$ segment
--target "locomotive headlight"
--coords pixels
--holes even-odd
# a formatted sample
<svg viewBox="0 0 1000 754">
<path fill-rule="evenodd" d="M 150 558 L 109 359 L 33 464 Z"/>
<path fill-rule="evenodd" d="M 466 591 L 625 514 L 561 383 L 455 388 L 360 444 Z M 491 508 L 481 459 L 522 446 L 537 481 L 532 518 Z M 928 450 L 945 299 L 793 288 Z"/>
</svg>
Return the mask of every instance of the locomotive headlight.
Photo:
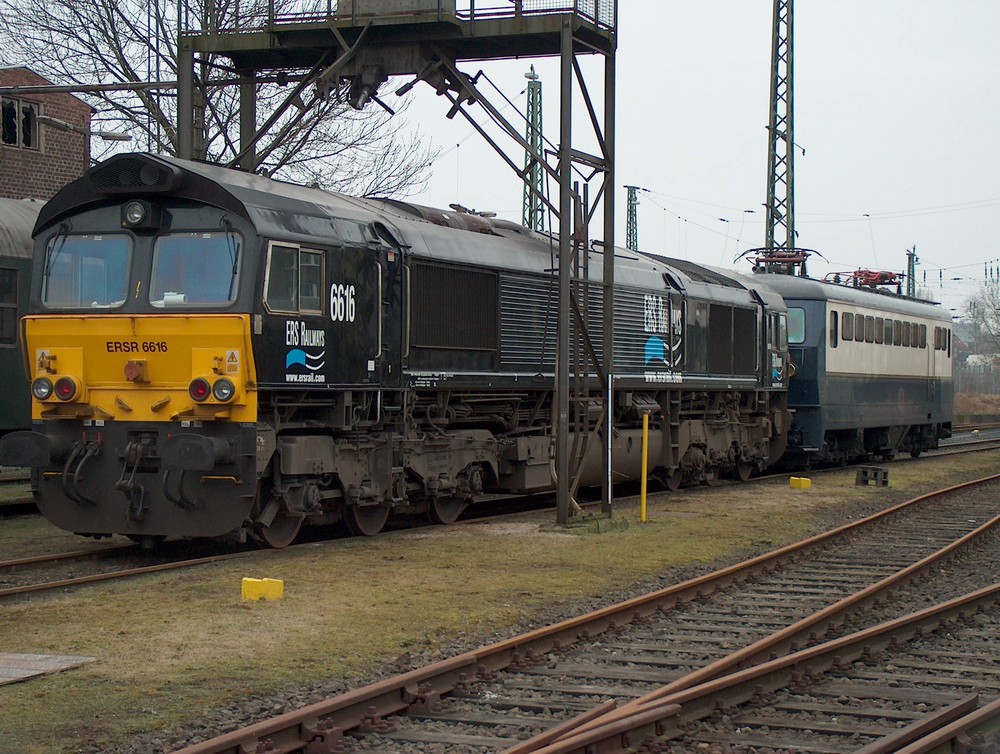
<svg viewBox="0 0 1000 754">
<path fill-rule="evenodd" d="M 34 398 L 40 401 L 46 400 L 50 398 L 53 392 L 53 385 L 50 379 L 43 377 L 37 377 L 31 384 L 31 392 Z"/>
<path fill-rule="evenodd" d="M 226 378 L 217 379 L 212 388 L 212 394 L 217 401 L 222 402 L 227 402 L 233 398 L 236 390 L 234 383 L 230 380 Z"/>
<path fill-rule="evenodd" d="M 128 203 L 124 208 L 123 213 L 123 218 L 126 224 L 130 226 L 135 226 L 141 224 L 146 218 L 146 208 L 142 203 L 133 201 Z"/>
<path fill-rule="evenodd" d="M 191 398 L 197 402 L 203 402 L 208 399 L 212 392 L 211 386 L 207 379 L 199 377 L 191 381 L 189 385 L 189 394 Z"/>
<path fill-rule="evenodd" d="M 57 398 L 63 401 L 71 401 L 78 395 L 78 384 L 74 378 L 68 376 L 64 376 L 55 381 L 54 392 Z"/>
</svg>

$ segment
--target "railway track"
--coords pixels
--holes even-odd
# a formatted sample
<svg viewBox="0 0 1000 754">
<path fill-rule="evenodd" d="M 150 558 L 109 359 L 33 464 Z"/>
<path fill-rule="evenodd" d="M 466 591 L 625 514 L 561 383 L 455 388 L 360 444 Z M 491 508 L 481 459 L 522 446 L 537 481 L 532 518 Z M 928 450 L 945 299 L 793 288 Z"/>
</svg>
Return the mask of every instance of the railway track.
<svg viewBox="0 0 1000 754">
<path fill-rule="evenodd" d="M 576 754 L 627 751 L 694 753 L 770 751 L 872 754 L 905 751 L 994 752 L 1000 724 L 1000 670 L 995 659 L 995 638 L 1000 630 L 1000 583 L 880 624 L 677 693 L 658 696 L 627 709 L 611 711 L 543 746 L 531 743 L 507 750 L 540 754 Z M 954 736 L 956 728 L 966 730 L 970 738 L 952 749 L 922 748 Z M 993 699 L 989 706 L 973 714 L 983 698 Z M 978 746 L 970 737 L 980 735 Z"/>
<path fill-rule="evenodd" d="M 610 714 L 639 721 L 662 713 L 673 697 L 694 686 L 716 683 L 729 674 L 852 630 L 852 622 L 872 623 L 907 611 L 907 602 L 943 599 L 997 580 L 997 565 L 984 567 L 976 547 L 995 553 L 1000 516 L 996 516 L 997 476 L 911 500 L 877 515 L 700 578 L 395 677 L 312 706 L 182 750 L 184 754 L 263 752 L 395 752 L 530 752 Z M 910 595 L 894 606 L 886 602 L 892 594 Z M 599 747 L 580 751 L 632 751 L 637 749 Z"/>
<path fill-rule="evenodd" d="M 194 558 L 166 554 L 154 555 L 142 552 L 137 545 L 123 545 L 87 549 L 4 561 L 0 561 L 0 601 L 56 590 L 73 589 L 101 582 L 123 579 L 159 572 L 186 568 L 209 563 L 261 554 L 259 550 L 244 550 Z M 89 572 L 81 575 L 70 575 L 86 561 L 97 561 L 96 567 L 87 567 Z M 59 568 L 71 574 L 50 578 L 45 572 L 53 568 Z"/>
</svg>

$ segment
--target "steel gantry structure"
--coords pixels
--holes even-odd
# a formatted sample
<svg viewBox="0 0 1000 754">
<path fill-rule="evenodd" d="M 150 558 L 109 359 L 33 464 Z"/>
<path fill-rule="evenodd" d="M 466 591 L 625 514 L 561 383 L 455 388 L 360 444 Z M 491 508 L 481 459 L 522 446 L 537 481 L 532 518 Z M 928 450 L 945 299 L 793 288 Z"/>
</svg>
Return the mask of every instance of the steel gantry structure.
<svg viewBox="0 0 1000 754">
<path fill-rule="evenodd" d="M 552 434 L 558 522 L 565 523 L 575 509 L 574 496 L 584 459 L 596 438 L 601 440 L 603 512 L 611 514 L 611 440 L 613 433 L 614 190 L 615 98 L 617 0 L 485 0 L 347 0 L 302 12 L 277 12 L 272 0 L 230 15 L 241 22 L 229 29 L 216 20 L 204 28 L 181 28 L 178 46 L 178 156 L 203 159 L 206 125 L 200 104 L 209 56 L 227 57 L 239 77 L 240 151 L 232 164 L 253 172 L 261 162 L 257 144 L 287 116 L 291 119 L 329 96 L 341 96 L 357 109 L 378 100 L 378 91 L 392 75 L 410 78 L 397 95 L 424 81 L 449 101 L 448 118 L 461 114 L 488 142 L 531 191 L 541 208 L 558 221 L 558 312 Z M 478 85 L 480 75 L 467 75 L 458 66 L 473 61 L 547 56 L 559 58 L 560 123 L 558 143 L 545 149 L 524 139 L 523 129 L 509 122 Z M 275 73 L 294 83 L 283 104 L 262 123 L 258 123 L 254 92 L 260 80 Z M 573 99 L 582 99 L 599 153 L 590 154 L 573 146 Z M 604 61 L 603 114 L 596 107 L 578 58 L 583 55 L 600 55 Z M 525 163 L 512 157 L 475 117 L 478 111 L 529 156 Z M 529 177 L 536 165 L 559 187 L 558 201 L 552 201 Z M 602 273 L 598 282 L 588 259 L 603 255 Z M 587 322 L 602 322 L 602 337 L 590 338 Z M 591 408 L 600 403 L 599 418 L 593 422 Z"/>
</svg>

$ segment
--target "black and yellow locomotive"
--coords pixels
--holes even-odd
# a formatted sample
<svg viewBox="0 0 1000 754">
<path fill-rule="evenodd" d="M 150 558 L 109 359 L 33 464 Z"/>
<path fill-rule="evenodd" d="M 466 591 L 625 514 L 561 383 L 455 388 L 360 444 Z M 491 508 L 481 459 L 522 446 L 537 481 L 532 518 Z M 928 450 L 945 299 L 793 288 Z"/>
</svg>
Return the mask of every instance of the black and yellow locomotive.
<svg viewBox="0 0 1000 754">
<path fill-rule="evenodd" d="M 33 467 L 39 508 L 63 529 L 94 536 L 116 533 L 147 541 L 166 536 L 257 538 L 273 547 L 291 543 L 302 525 L 344 521 L 358 533 L 375 534 L 391 514 L 427 511 L 436 521 L 451 522 L 470 503 L 486 495 L 551 490 L 552 393 L 557 315 L 553 239 L 510 222 L 463 212 L 440 211 L 395 201 L 350 198 L 213 166 L 158 156 L 134 154 L 113 157 L 65 188 L 45 206 L 37 222 L 30 311 L 23 321 L 32 398 L 32 430 L 10 434 L 0 444 L 0 463 Z M 786 311 L 782 299 L 757 281 L 687 263 L 616 250 L 613 459 L 618 479 L 639 475 L 641 414 L 653 416 L 649 468 L 670 487 L 722 474 L 744 477 L 774 462 L 784 450 L 788 428 Z M 601 348 L 599 306 L 590 337 Z M 593 247 L 590 268 L 601 270 L 601 248 Z M 598 461 L 584 481 L 598 482 Z M 600 301 L 599 279 L 588 294 Z"/>
</svg>

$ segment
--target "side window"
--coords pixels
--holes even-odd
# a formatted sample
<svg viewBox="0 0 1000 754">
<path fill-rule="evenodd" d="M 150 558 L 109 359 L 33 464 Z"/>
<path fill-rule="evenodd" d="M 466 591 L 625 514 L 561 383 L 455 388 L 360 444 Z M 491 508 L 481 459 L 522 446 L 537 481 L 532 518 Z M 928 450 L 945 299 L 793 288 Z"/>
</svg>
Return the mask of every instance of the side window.
<svg viewBox="0 0 1000 754">
<path fill-rule="evenodd" d="M 884 332 L 884 320 L 880 317 L 875 317 L 874 334 L 874 342 L 877 344 L 881 344 L 885 341 L 883 340 Z"/>
<path fill-rule="evenodd" d="M 837 311 L 831 311 L 830 316 L 830 325 L 829 332 L 830 346 L 835 349 L 838 345 L 838 332 L 839 316 Z"/>
<path fill-rule="evenodd" d="M 893 345 L 893 320 L 886 318 L 885 321 L 884 344 L 889 346 Z"/>
<path fill-rule="evenodd" d="M 854 330 L 854 316 L 852 313 L 844 312 L 842 316 L 842 340 L 849 341 L 853 340 Z"/>
<path fill-rule="evenodd" d="M 927 345 L 927 326 L 922 323 L 919 327 L 919 347 L 922 349 L 926 349 Z"/>
<path fill-rule="evenodd" d="M 903 334 L 903 324 L 900 320 L 895 320 L 894 323 L 893 344 L 898 346 L 903 344 L 902 340 Z"/>
<path fill-rule="evenodd" d="M 951 358 L 952 354 L 952 332 L 949 328 L 947 331 L 947 345 L 948 357 Z"/>
<path fill-rule="evenodd" d="M 855 321 L 855 325 L 854 340 L 860 342 L 864 342 L 865 338 L 865 317 L 862 315 L 855 315 L 854 319 Z"/>
<path fill-rule="evenodd" d="M 269 311 L 315 314 L 322 314 L 325 288 L 323 256 L 322 252 L 301 249 L 291 246 L 273 244 L 270 249 L 265 286 L 265 302 Z"/>
<path fill-rule="evenodd" d="M 300 312 L 322 315 L 324 298 L 323 291 L 325 290 L 324 279 L 323 253 L 301 250 L 299 261 L 300 268 L 299 291 Z"/>
<path fill-rule="evenodd" d="M 792 344 L 800 344 L 804 342 L 806 337 L 805 326 L 805 314 L 803 309 L 798 307 L 790 307 L 788 311 L 787 318 L 788 330 L 787 328 L 788 342 Z"/>
<path fill-rule="evenodd" d="M 299 304 L 298 299 L 298 248 L 278 245 L 273 245 L 270 250 L 265 287 L 265 303 L 270 311 L 297 312 Z"/>
<path fill-rule="evenodd" d="M 4 145 L 21 147 L 35 150 L 39 149 L 38 124 L 39 104 L 5 97 L 0 102 L 0 139 Z"/>
<path fill-rule="evenodd" d="M 17 339 L 17 270 L 0 268 L 0 345 L 11 345 L 16 343 Z"/>
<path fill-rule="evenodd" d="M 904 347 L 909 347 L 910 345 L 911 323 L 907 322 L 901 322 L 901 345 Z"/>
<path fill-rule="evenodd" d="M 873 316 L 866 316 L 864 320 L 864 336 L 865 342 L 871 343 L 875 341 L 875 320 Z"/>
</svg>

